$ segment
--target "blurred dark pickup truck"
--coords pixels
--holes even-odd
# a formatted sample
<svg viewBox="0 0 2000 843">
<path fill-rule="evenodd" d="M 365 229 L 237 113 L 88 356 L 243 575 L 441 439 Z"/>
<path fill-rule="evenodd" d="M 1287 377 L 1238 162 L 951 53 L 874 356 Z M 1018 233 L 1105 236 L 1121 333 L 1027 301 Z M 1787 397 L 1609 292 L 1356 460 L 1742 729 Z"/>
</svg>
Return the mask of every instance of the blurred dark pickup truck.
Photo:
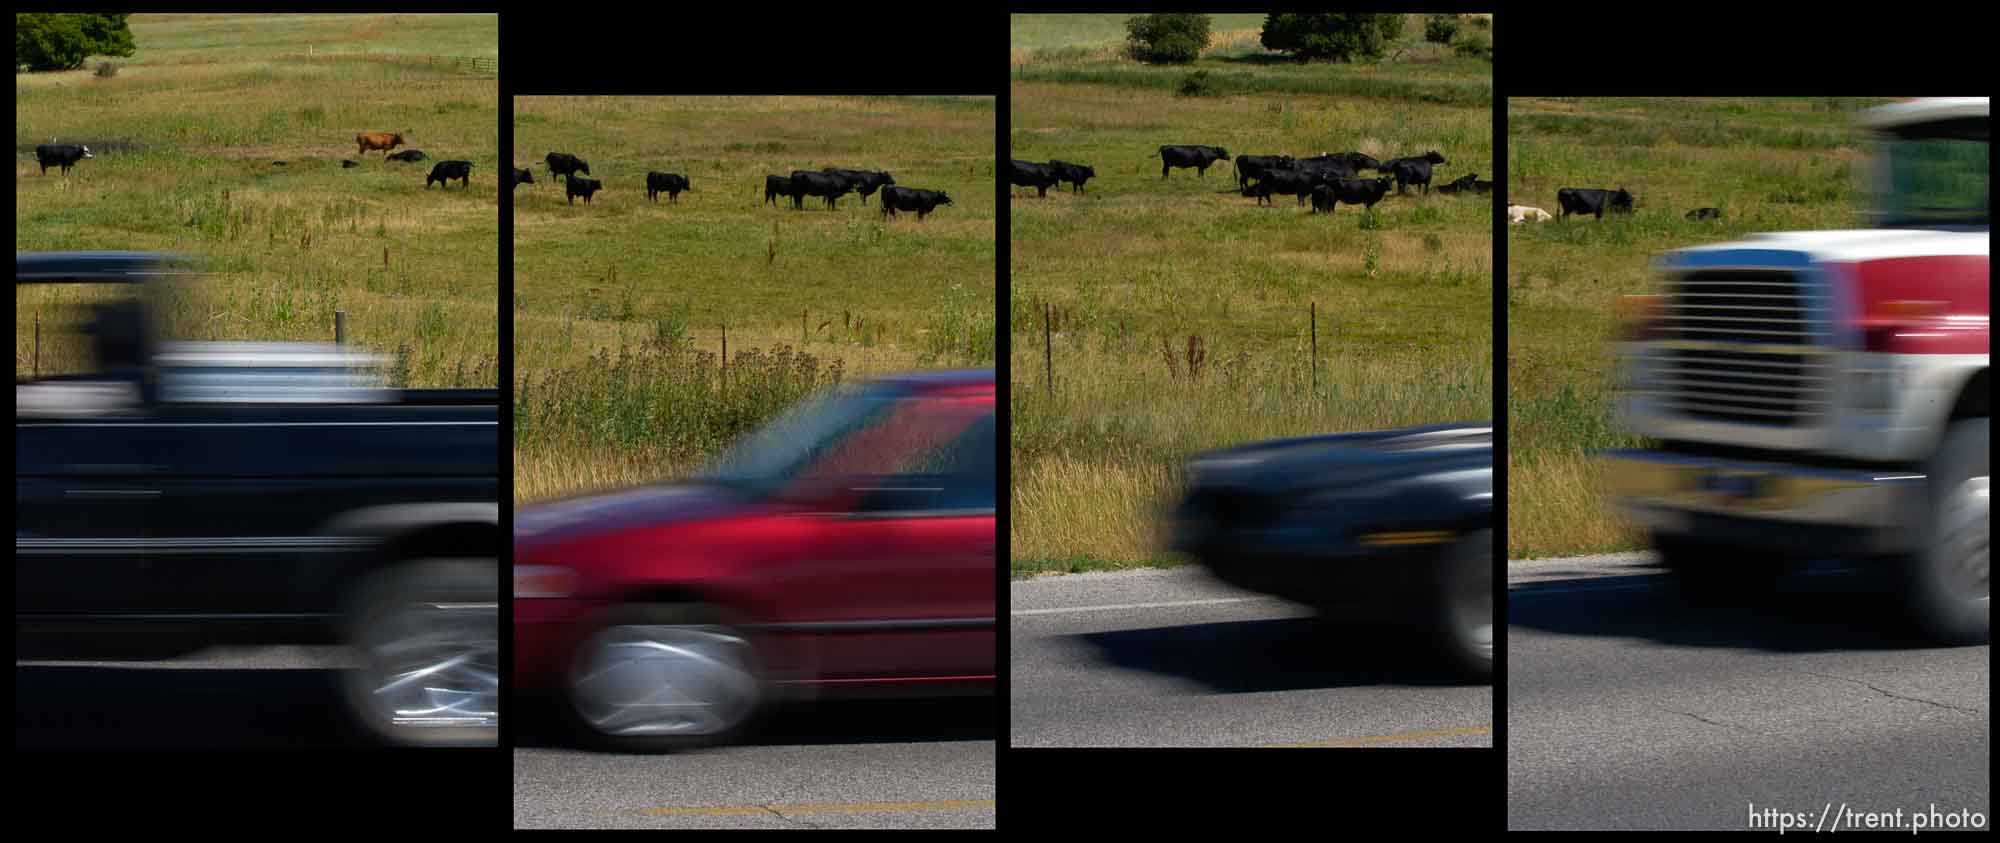
<svg viewBox="0 0 2000 843">
<path fill-rule="evenodd" d="M 1399 621 L 1413 625 L 1445 665 L 1472 681 L 1490 681 L 1493 661 L 1492 432 L 1490 424 L 1458 424 L 1282 439 L 1200 454 L 1189 463 L 1189 489 L 1172 516 L 1173 549 L 1195 556 L 1216 577 L 1235 586 L 1308 604 L 1330 617 Z"/>
<path fill-rule="evenodd" d="M 391 742 L 422 745 L 494 745 L 498 720 L 498 395 L 496 390 L 397 390 L 384 387 L 383 359 L 329 343 L 166 343 L 154 339 L 171 290 L 198 277 L 185 259 L 145 252 L 17 253 L 17 294 L 28 285 L 86 285 L 53 301 L 89 303 L 87 361 L 62 359 L 63 375 L 25 376 L 17 339 L 17 659 L 76 658 L 123 660 L 172 657 L 215 645 L 344 644 L 346 706 L 369 731 Z M 39 370 L 54 345 L 37 330 L 35 359 Z"/>
</svg>

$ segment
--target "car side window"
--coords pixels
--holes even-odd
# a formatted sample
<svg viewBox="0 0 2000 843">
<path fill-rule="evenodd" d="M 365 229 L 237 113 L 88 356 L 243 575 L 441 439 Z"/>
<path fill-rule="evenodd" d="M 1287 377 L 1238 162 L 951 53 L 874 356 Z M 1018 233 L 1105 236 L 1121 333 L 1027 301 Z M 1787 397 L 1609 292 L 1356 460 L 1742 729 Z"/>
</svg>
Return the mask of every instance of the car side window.
<svg viewBox="0 0 2000 843">
<path fill-rule="evenodd" d="M 903 471 L 885 480 L 882 488 L 866 497 L 860 505 L 863 511 L 992 509 L 997 495 L 996 416 L 990 410 L 951 438 L 926 451 L 910 462 Z"/>
</svg>

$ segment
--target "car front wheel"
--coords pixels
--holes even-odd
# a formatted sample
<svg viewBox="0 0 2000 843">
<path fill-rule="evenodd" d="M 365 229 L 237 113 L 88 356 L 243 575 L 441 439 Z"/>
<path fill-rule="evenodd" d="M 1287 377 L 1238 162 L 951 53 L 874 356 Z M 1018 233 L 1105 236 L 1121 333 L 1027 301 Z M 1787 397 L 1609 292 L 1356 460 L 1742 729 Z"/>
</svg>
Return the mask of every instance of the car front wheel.
<svg viewBox="0 0 2000 843">
<path fill-rule="evenodd" d="M 1467 532 L 1446 551 L 1440 567 L 1439 587 L 1435 597 L 1433 627 L 1437 648 L 1455 671 L 1469 680 L 1489 683 L 1492 678 L 1494 654 L 1492 535 L 1490 529 Z"/>
<path fill-rule="evenodd" d="M 671 751 L 729 742 L 741 735 L 765 702 L 754 646 L 746 634 L 730 625 L 721 613 L 704 606 L 631 607 L 607 618 L 576 652 L 564 689 L 573 723 L 590 743 L 617 750 L 647 752 Z"/>
</svg>

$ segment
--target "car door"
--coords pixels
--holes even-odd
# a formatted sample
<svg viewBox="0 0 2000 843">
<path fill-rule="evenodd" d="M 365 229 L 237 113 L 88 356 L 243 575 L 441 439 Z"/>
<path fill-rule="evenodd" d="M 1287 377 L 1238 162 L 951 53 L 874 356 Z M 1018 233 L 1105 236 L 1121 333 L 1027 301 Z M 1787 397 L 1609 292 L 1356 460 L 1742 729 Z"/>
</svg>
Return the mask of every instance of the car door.
<svg viewBox="0 0 2000 843">
<path fill-rule="evenodd" d="M 994 500 L 996 494 L 994 418 L 990 393 L 985 397 L 952 396 L 911 399 L 896 415 L 872 432 L 880 435 L 867 462 L 879 471 L 836 469 L 846 505 L 842 510 L 816 513 L 806 558 L 792 565 L 793 610 L 801 621 L 793 630 L 809 636 L 820 674 L 827 679 L 950 678 L 993 675 L 996 579 Z"/>
<path fill-rule="evenodd" d="M 143 418 L 62 418 L 38 417 L 17 420 L 17 509 L 16 596 L 17 616 L 29 620 L 46 615 L 83 616 L 149 612 L 169 608 L 148 585 L 162 559 L 151 544 L 156 537 L 153 518 L 165 470 L 163 429 Z"/>
</svg>

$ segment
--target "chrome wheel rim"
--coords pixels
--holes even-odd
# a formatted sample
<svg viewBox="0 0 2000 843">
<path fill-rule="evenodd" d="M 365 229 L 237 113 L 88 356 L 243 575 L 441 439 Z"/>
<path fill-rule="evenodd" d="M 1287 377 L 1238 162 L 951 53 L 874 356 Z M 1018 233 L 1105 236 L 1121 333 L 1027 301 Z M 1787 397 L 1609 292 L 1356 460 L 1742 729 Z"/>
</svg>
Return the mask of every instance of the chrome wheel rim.
<svg viewBox="0 0 2000 843">
<path fill-rule="evenodd" d="M 1985 602 L 1990 596 L 1988 549 L 1990 538 L 1989 476 L 1978 476 L 1965 479 L 1946 496 L 1940 523 L 1939 550 L 1949 585 L 1956 594 L 1971 602 Z"/>
<path fill-rule="evenodd" d="M 756 705 L 759 693 L 751 658 L 751 645 L 744 637 L 722 626 L 627 625 L 610 627 L 594 636 L 583 650 L 571 678 L 571 697 L 577 713 L 594 731 L 613 736 L 702 736 L 723 733 L 744 721 Z"/>
<path fill-rule="evenodd" d="M 403 606 L 373 624 L 364 642 L 366 702 L 377 719 L 397 729 L 494 728 L 498 725 L 499 680 L 497 638 L 497 603 L 455 603 L 427 602 Z"/>
</svg>

